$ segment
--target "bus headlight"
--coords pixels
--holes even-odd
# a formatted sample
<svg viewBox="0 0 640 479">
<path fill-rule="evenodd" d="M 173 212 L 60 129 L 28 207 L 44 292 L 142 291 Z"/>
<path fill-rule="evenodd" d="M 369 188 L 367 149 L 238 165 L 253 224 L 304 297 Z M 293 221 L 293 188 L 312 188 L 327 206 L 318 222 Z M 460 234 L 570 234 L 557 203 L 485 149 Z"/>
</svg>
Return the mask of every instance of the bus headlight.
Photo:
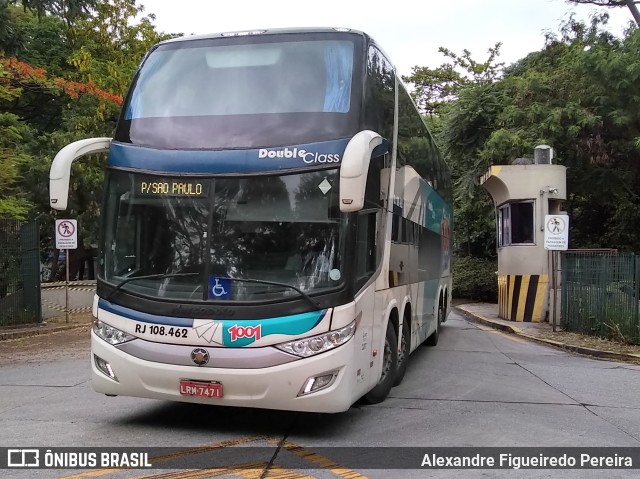
<svg viewBox="0 0 640 479">
<path fill-rule="evenodd" d="M 137 338 L 136 337 L 111 326 L 95 318 L 92 320 L 93 330 L 96 335 L 110 344 L 117 345 Z"/>
<path fill-rule="evenodd" d="M 335 348 L 345 343 L 354 335 L 356 328 L 356 322 L 354 321 L 346 327 L 316 336 L 287 342 L 275 345 L 275 347 L 286 352 L 302 357 L 309 357 Z"/>
</svg>

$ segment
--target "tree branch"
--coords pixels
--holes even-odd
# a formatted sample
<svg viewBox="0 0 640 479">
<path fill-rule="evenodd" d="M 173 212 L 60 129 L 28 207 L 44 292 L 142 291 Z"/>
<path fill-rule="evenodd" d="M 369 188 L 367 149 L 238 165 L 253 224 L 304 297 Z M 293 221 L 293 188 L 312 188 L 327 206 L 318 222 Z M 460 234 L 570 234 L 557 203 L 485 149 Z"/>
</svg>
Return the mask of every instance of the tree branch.
<svg viewBox="0 0 640 479">
<path fill-rule="evenodd" d="M 637 5 L 639 2 L 632 0 L 626 0 L 626 2 L 627 6 L 631 13 L 637 25 L 640 26 L 640 10 L 639 10 Z"/>
<path fill-rule="evenodd" d="M 618 7 L 627 6 L 635 21 L 638 26 L 640 26 L 640 11 L 637 6 L 640 2 L 640 1 L 636 0 L 568 0 L 569 3 L 580 4 L 586 4 L 599 6 L 604 7 Z"/>
</svg>

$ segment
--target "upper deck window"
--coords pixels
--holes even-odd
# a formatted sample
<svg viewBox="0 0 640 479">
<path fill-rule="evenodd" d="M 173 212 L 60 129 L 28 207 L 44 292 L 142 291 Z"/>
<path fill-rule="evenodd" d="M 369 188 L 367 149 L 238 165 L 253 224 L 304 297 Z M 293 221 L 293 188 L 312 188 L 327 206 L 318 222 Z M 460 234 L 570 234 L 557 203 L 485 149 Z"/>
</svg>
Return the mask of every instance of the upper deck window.
<svg viewBox="0 0 640 479">
<path fill-rule="evenodd" d="M 260 148 L 311 143 L 349 137 L 359 131 L 360 100 L 362 95 L 362 53 L 364 37 L 354 34 L 325 32 L 263 35 L 243 37 L 184 40 L 161 44 L 148 55 L 134 79 L 123 108 L 114 139 L 119 142 L 164 149 L 229 149 Z"/>
<path fill-rule="evenodd" d="M 349 41 L 303 41 L 297 42 L 216 46 L 173 49 L 160 47 L 150 55 L 141 70 L 126 110 L 125 119 L 165 117 L 310 112 L 329 112 L 346 113 L 350 106 L 353 56 L 353 43 Z"/>
</svg>

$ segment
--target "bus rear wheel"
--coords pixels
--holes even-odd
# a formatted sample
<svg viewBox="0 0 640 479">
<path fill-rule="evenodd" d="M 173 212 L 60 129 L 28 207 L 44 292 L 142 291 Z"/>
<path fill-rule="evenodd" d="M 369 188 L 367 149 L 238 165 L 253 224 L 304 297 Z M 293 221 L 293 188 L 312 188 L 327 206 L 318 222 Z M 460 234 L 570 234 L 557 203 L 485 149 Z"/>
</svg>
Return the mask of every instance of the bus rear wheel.
<svg viewBox="0 0 640 479">
<path fill-rule="evenodd" d="M 387 327 L 382 362 L 382 373 L 379 382 L 373 389 L 363 396 L 364 401 L 369 404 L 376 404 L 385 400 L 393 386 L 397 369 L 397 337 L 392 323 L 389 321 Z"/>
<path fill-rule="evenodd" d="M 444 307 L 440 303 L 438 310 L 436 322 L 436 328 L 432 335 L 426 339 L 424 344 L 428 346 L 437 346 L 439 339 L 440 326 L 442 321 L 445 316 L 445 311 Z"/>
<path fill-rule="evenodd" d="M 411 340 L 411 335 L 409 323 L 406 317 L 403 322 L 399 343 L 397 363 L 397 371 L 395 376 L 393 385 L 396 386 L 402 382 L 406 372 L 408 364 Z"/>
</svg>

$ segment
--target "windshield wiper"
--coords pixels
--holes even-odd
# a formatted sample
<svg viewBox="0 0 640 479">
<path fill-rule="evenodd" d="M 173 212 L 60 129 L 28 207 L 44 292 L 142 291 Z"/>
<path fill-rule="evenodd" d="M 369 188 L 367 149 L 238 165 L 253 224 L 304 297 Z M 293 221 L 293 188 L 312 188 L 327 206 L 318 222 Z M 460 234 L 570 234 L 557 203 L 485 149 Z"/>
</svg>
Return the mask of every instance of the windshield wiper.
<svg viewBox="0 0 640 479">
<path fill-rule="evenodd" d="M 160 274 L 156 274 L 139 276 L 135 276 L 126 278 L 119 283 L 117 285 L 109 294 L 106 298 L 106 301 L 110 301 L 113 295 L 118 291 L 125 285 L 130 282 L 138 280 L 151 279 L 159 279 L 181 277 L 197 276 L 201 274 L 193 271 L 192 273 L 180 273 Z"/>
<path fill-rule="evenodd" d="M 157 279 L 196 276 L 201 274 L 193 271 L 192 273 L 182 273 L 160 274 L 137 276 L 126 278 L 119 283 L 109 294 L 106 298 L 106 301 L 110 301 L 113 295 L 125 285 L 130 282 L 138 280 L 151 279 Z M 303 291 L 295 286 L 285 283 L 247 278 L 223 278 L 232 281 L 251 283 L 280 286 L 292 289 L 298 293 L 315 308 L 320 308 L 320 305 L 307 294 Z"/>
<path fill-rule="evenodd" d="M 320 304 L 313 300 L 310 296 L 300 289 L 290 284 L 286 283 L 276 282 L 272 281 L 262 280 L 247 278 L 223 278 L 233 281 L 261 284 L 269 285 L 280 286 L 292 289 L 298 293 L 306 300 L 315 308 L 320 308 Z"/>
</svg>

